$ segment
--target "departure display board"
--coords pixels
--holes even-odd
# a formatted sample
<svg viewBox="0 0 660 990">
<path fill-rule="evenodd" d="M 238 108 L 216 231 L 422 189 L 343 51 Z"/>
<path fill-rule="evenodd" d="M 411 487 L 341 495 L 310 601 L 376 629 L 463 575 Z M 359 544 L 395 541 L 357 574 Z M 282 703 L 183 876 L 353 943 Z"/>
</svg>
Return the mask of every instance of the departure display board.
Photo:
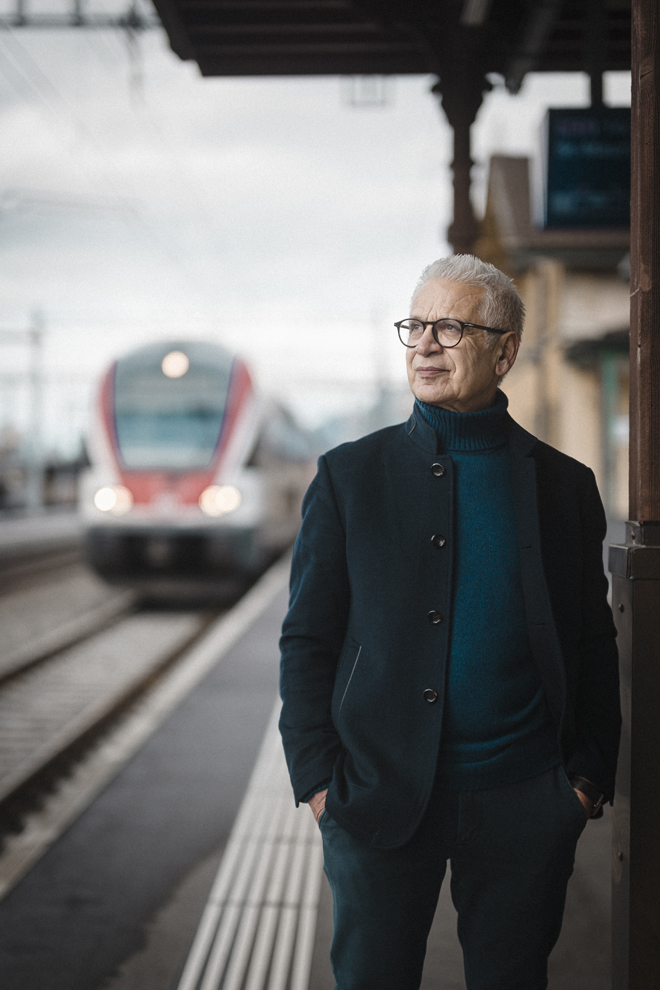
<svg viewBox="0 0 660 990">
<path fill-rule="evenodd" d="M 553 229 L 570 228 L 628 228 L 630 223 L 630 108 L 590 108 L 549 109 L 545 118 L 543 160 L 544 184 L 544 227 Z"/>
</svg>

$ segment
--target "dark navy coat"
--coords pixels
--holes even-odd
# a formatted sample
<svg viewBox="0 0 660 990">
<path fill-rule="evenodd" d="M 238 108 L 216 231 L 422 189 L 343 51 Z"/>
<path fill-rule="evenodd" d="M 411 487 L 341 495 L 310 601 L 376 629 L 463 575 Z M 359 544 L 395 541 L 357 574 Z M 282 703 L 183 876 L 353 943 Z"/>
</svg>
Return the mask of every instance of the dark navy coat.
<svg viewBox="0 0 660 990">
<path fill-rule="evenodd" d="M 290 607 L 283 626 L 281 679 L 282 711 L 280 726 L 296 801 L 302 800 L 314 787 L 331 779 L 326 804 L 329 814 L 342 826 L 371 845 L 384 849 L 400 847 L 413 835 L 424 813 L 434 782 L 442 732 L 443 702 L 450 637 L 454 543 L 454 474 L 451 456 L 440 452 L 436 432 L 417 414 L 408 423 L 385 429 L 324 454 L 303 504 L 303 520 L 293 556 Z M 592 470 L 529 435 L 508 416 L 508 429 L 523 587 L 529 636 L 567 771 L 586 777 L 612 798 L 620 728 L 617 649 L 602 560 L 606 521 Z M 428 703 L 429 689 L 438 694 L 436 703 Z"/>
</svg>

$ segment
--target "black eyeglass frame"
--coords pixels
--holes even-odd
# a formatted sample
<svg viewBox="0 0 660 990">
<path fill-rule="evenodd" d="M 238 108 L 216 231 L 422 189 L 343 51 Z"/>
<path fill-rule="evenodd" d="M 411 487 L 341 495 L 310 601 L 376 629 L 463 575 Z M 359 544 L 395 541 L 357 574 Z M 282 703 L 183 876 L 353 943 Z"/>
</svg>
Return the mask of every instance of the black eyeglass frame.
<svg viewBox="0 0 660 990">
<path fill-rule="evenodd" d="M 435 321 L 424 321 L 410 317 L 394 323 L 401 343 L 408 348 L 413 348 L 417 346 L 418 341 L 414 344 L 409 344 L 404 341 L 401 336 L 401 326 L 405 323 L 414 320 L 423 326 L 421 340 L 428 326 L 432 326 L 432 334 L 434 339 L 439 346 L 450 349 L 458 345 L 461 341 L 466 327 L 480 329 L 501 334 L 509 333 L 510 331 L 497 328 L 488 327 L 452 318 L 441 318 Z M 448 345 L 440 342 L 438 338 L 438 333 L 436 329 L 437 324 L 441 323 L 449 321 L 459 324 L 461 328 L 461 334 L 456 343 Z"/>
</svg>

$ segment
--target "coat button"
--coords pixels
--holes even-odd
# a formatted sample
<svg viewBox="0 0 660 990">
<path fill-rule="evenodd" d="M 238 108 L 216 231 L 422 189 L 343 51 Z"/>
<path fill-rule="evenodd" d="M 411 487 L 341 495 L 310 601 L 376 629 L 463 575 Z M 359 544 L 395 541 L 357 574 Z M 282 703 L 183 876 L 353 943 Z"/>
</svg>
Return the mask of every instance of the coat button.
<svg viewBox="0 0 660 990">
<path fill-rule="evenodd" d="M 432 545 L 438 548 L 443 547 L 446 543 L 446 538 L 439 534 L 434 534 L 431 539 Z"/>
<path fill-rule="evenodd" d="M 436 625 L 442 622 L 442 614 L 435 610 L 428 611 L 428 621 L 432 624 Z"/>
<path fill-rule="evenodd" d="M 443 465 L 438 463 L 433 463 L 431 469 L 434 476 L 439 477 L 443 476 L 445 472 L 445 469 Z"/>
<path fill-rule="evenodd" d="M 423 696 L 426 702 L 430 704 L 434 704 L 438 698 L 438 694 L 433 688 L 428 688 L 423 691 Z"/>
</svg>

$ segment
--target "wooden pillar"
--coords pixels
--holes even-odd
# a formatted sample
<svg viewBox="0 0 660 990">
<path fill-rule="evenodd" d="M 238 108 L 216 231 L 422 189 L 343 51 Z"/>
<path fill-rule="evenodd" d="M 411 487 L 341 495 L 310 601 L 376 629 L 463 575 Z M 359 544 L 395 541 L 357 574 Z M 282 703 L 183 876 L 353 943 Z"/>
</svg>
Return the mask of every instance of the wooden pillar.
<svg viewBox="0 0 660 990">
<path fill-rule="evenodd" d="M 660 984 L 660 7 L 657 0 L 632 0 L 632 105 L 630 427 L 630 506 L 626 545 L 610 547 L 610 569 L 613 575 L 613 607 L 618 630 L 621 667 L 623 729 L 614 812 L 613 861 L 613 990 L 655 990 Z"/>
<path fill-rule="evenodd" d="M 660 520 L 660 176 L 660 7 L 656 0 L 633 0 L 632 78 L 631 221 L 631 414 L 630 517 L 641 521 Z"/>
<path fill-rule="evenodd" d="M 454 134 L 452 167 L 453 177 L 454 207 L 453 221 L 448 230 L 447 236 L 455 254 L 472 253 L 479 234 L 479 224 L 474 214 L 470 194 L 472 164 L 470 146 L 470 130 L 483 99 L 484 93 L 493 87 L 479 72 L 473 73 L 467 70 L 452 72 L 446 79 L 442 79 L 432 88 L 432 92 L 440 98 L 445 114 Z M 469 65 L 467 58 L 465 64 Z"/>
</svg>

